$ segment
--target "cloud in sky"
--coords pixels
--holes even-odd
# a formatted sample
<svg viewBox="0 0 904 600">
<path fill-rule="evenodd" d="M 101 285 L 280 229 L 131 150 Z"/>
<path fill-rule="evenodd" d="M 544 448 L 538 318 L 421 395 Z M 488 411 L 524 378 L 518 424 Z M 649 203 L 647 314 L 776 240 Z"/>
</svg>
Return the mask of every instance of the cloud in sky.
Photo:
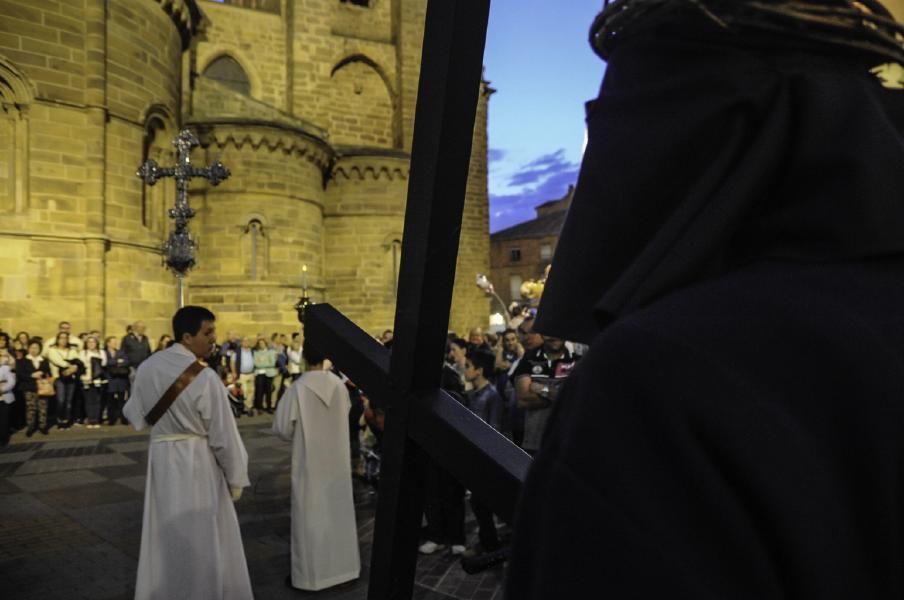
<svg viewBox="0 0 904 600">
<path fill-rule="evenodd" d="M 508 185 L 514 187 L 532 185 L 539 185 L 551 177 L 554 177 L 561 172 L 570 170 L 574 165 L 565 159 L 565 149 L 560 149 L 552 153 L 544 155 L 530 162 L 522 167 L 522 169 L 511 176 L 508 181 Z"/>
<path fill-rule="evenodd" d="M 508 178 L 508 185 L 512 193 L 490 194 L 490 231 L 495 232 L 535 217 L 534 207 L 547 201 L 560 198 L 567 192 L 568 186 L 576 183 L 579 168 L 579 164 L 566 160 L 564 148 L 551 153 L 543 155 L 525 164 Z"/>
<path fill-rule="evenodd" d="M 503 160 L 507 153 L 505 150 L 496 148 L 489 148 L 487 153 L 488 163 L 490 164 L 497 163 Z"/>
</svg>

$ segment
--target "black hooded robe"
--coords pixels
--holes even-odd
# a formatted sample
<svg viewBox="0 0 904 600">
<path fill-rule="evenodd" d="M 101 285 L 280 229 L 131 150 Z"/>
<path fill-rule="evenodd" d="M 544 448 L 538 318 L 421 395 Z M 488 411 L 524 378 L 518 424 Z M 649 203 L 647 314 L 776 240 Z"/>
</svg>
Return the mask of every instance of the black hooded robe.
<svg viewBox="0 0 904 600">
<path fill-rule="evenodd" d="M 574 200 L 543 297 L 535 330 L 592 344 L 564 387 L 519 504 L 506 591 L 508 600 L 597 598 L 704 599 L 902 598 L 904 590 L 904 90 L 887 87 L 869 70 L 882 60 L 809 48 L 781 48 L 720 33 L 701 19 L 693 27 L 672 23 L 622 42 L 611 56 L 601 94 L 588 121 L 590 139 Z"/>
</svg>

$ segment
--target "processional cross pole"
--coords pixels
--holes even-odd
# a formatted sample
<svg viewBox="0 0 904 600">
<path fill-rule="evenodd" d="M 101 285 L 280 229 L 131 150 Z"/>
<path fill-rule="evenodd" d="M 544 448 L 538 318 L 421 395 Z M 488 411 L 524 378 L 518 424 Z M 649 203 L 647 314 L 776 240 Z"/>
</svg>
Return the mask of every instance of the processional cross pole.
<svg viewBox="0 0 904 600">
<path fill-rule="evenodd" d="M 427 455 L 482 499 L 505 520 L 511 523 L 516 500 L 530 463 L 530 457 L 446 393 L 440 385 L 477 103 L 490 0 L 428 0 L 414 133 L 392 353 L 328 304 L 311 305 L 304 312 L 305 335 L 386 412 L 382 465 L 368 595 L 369 600 L 406 600 L 412 597 L 424 495 L 422 459 Z"/>
<path fill-rule="evenodd" d="M 201 144 L 192 131 L 184 128 L 172 142 L 177 149 L 177 158 L 175 167 L 161 167 L 152 159 L 147 160 L 138 168 L 136 175 L 151 187 L 159 180 L 166 177 L 175 178 L 177 191 L 175 205 L 168 210 L 169 217 L 174 220 L 174 227 L 163 246 L 164 264 L 175 274 L 178 284 L 178 303 L 180 308 L 184 306 L 184 279 L 188 272 L 196 263 L 196 243 L 188 229 L 188 222 L 195 214 L 188 201 L 188 190 L 192 178 L 203 178 L 215 187 L 231 175 L 230 171 L 218 160 L 208 167 L 192 167 L 190 152 Z"/>
</svg>

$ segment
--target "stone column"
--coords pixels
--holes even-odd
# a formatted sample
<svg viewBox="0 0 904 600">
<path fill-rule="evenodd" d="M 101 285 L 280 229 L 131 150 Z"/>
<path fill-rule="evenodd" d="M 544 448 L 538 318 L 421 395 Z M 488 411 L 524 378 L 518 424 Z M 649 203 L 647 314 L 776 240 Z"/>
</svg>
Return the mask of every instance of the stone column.
<svg viewBox="0 0 904 600">
<path fill-rule="evenodd" d="M 85 300 L 86 330 L 96 330 L 105 331 L 106 304 L 105 299 L 105 289 L 107 240 L 101 237 L 85 238 L 86 276 L 84 283 Z"/>
<path fill-rule="evenodd" d="M 84 289 L 85 311 L 90 329 L 104 330 L 106 315 L 106 283 L 105 254 L 107 245 L 105 241 L 106 229 L 105 219 L 106 209 L 106 147 L 107 125 L 106 84 L 107 0 L 90 0 L 86 3 L 85 74 L 85 93 L 87 124 L 87 132 L 85 164 L 87 177 L 84 184 L 88 217 L 86 225 L 86 236 L 87 278 Z"/>
</svg>

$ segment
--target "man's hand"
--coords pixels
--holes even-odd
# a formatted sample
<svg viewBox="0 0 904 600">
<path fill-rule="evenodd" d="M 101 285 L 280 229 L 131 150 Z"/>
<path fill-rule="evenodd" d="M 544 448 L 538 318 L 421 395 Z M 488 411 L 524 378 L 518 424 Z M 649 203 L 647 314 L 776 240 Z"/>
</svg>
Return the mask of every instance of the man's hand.
<svg viewBox="0 0 904 600">
<path fill-rule="evenodd" d="M 243 492 L 243 488 L 239 487 L 230 487 L 230 491 L 233 502 L 238 502 L 241 497 Z"/>
</svg>

